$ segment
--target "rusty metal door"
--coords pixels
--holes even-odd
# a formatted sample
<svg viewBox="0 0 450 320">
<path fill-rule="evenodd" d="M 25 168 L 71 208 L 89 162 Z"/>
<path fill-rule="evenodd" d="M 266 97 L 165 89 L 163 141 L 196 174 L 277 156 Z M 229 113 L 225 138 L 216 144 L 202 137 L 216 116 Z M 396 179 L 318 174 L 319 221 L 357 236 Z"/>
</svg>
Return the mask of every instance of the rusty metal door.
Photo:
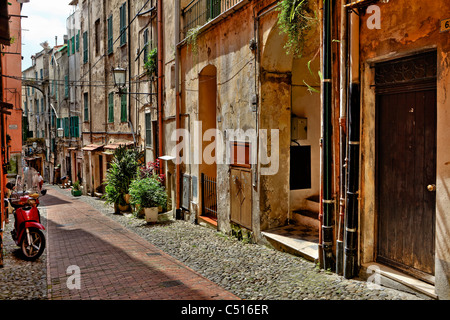
<svg viewBox="0 0 450 320">
<path fill-rule="evenodd" d="M 436 106 L 437 102 L 436 81 L 436 53 L 431 53 L 381 64 L 376 67 L 377 117 L 377 184 L 378 238 L 377 261 L 393 266 L 431 283 L 434 281 L 435 228 L 436 194 L 435 190 L 436 178 Z"/>
<path fill-rule="evenodd" d="M 236 223 L 252 231 L 252 190 L 251 171 L 249 170 L 238 168 L 231 168 L 230 182 L 231 200 L 231 221 Z"/>
</svg>

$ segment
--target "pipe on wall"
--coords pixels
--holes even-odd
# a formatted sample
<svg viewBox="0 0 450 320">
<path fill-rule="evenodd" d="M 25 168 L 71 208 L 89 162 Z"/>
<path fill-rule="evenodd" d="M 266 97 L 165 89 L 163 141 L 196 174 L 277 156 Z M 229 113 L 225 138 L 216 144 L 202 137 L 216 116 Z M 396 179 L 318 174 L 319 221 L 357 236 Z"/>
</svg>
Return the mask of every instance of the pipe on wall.
<svg viewBox="0 0 450 320">
<path fill-rule="evenodd" d="M 347 81 L 347 74 L 348 70 L 347 66 L 348 62 L 348 15 L 347 11 L 344 7 L 347 1 L 343 0 L 341 1 L 340 24 L 341 27 L 340 32 L 340 100 L 339 98 L 340 106 L 339 131 L 340 137 L 339 146 L 340 144 L 340 169 L 339 192 L 340 196 L 339 207 L 339 215 L 337 235 L 336 246 L 336 274 L 343 275 L 343 252 L 344 248 L 343 243 L 344 231 L 343 233 L 346 194 L 346 158 L 347 128 L 346 124 L 347 120 L 347 92 L 348 88 Z"/>
<path fill-rule="evenodd" d="M 350 19 L 350 76 L 348 122 L 348 146 L 347 189 L 347 196 L 345 212 L 344 251 L 344 258 L 343 273 L 345 278 L 352 278 L 357 275 L 358 271 L 357 251 L 358 247 L 358 229 L 359 189 L 359 163 L 360 141 L 360 99 L 359 66 L 359 16 L 352 11 Z"/>
<path fill-rule="evenodd" d="M 180 73 L 180 48 L 179 44 L 180 34 L 180 13 L 181 15 L 180 6 L 180 1 L 175 1 L 175 58 L 175 80 L 176 102 L 176 130 L 180 129 L 180 124 L 181 120 L 180 115 L 180 98 L 181 100 L 180 91 L 179 75 Z M 177 148 L 176 157 L 176 184 L 176 210 L 180 209 L 181 201 L 180 203 L 181 193 L 181 170 L 178 157 L 179 157 L 179 151 Z M 179 144 L 179 138 L 176 139 L 177 147 Z"/>
<path fill-rule="evenodd" d="M 162 117 L 163 109 L 163 81 L 164 77 L 163 54 L 163 1 L 159 0 L 157 2 L 157 42 L 158 70 L 158 119 L 158 157 L 161 157 L 163 154 L 163 147 L 162 143 L 163 139 L 163 115 Z M 161 170 L 163 170 L 163 163 L 161 163 Z"/>
<path fill-rule="evenodd" d="M 333 268 L 333 254 L 332 250 L 333 244 L 333 224 L 332 224 L 334 208 L 334 202 L 332 192 L 332 100 L 332 91 L 331 68 L 332 63 L 331 42 L 331 0 L 323 0 L 323 56 L 322 103 L 322 175 L 322 193 L 323 191 L 322 202 L 323 209 L 322 234 L 323 268 L 327 270 Z"/>
</svg>

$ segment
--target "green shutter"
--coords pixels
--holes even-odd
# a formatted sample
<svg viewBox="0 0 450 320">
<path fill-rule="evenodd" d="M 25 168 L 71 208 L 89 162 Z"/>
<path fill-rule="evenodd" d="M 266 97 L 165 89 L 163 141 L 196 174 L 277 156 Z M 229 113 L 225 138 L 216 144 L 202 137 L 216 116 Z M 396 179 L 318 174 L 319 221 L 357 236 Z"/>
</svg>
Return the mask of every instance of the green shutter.
<svg viewBox="0 0 450 320">
<path fill-rule="evenodd" d="M 65 97 L 68 97 L 69 93 L 69 82 L 68 75 L 66 75 L 65 78 Z"/>
<path fill-rule="evenodd" d="M 152 126 L 151 117 L 151 113 L 146 113 L 145 116 L 145 122 L 146 140 L 146 146 L 151 147 L 152 145 Z"/>
<path fill-rule="evenodd" d="M 89 121 L 89 106 L 88 93 L 84 93 L 84 120 L 85 122 Z"/>
<path fill-rule="evenodd" d="M 70 55 L 70 40 L 68 40 L 67 43 L 67 53 L 69 57 Z"/>
<path fill-rule="evenodd" d="M 64 119 L 64 135 L 65 137 L 69 137 L 70 135 L 70 126 L 69 119 L 70 118 L 66 117 Z"/>
<path fill-rule="evenodd" d="M 79 30 L 76 36 L 76 51 L 79 52 L 80 42 L 80 32 Z"/>
<path fill-rule="evenodd" d="M 107 24 L 108 24 L 107 26 L 108 44 L 108 54 L 112 53 L 113 51 L 113 19 L 111 15 L 108 19 Z"/>
<path fill-rule="evenodd" d="M 127 95 L 125 94 L 124 93 L 121 97 L 121 122 L 127 122 Z"/>
<path fill-rule="evenodd" d="M 75 37 L 74 35 L 71 39 L 71 53 L 74 54 L 75 54 Z"/>
<path fill-rule="evenodd" d="M 108 97 L 108 106 L 109 104 L 108 113 L 108 121 L 109 123 L 113 123 L 114 121 L 114 94 L 112 93 L 110 93 Z"/>
<path fill-rule="evenodd" d="M 87 32 L 84 32 L 83 35 L 83 62 L 86 63 L 88 62 L 88 36 Z"/>
<path fill-rule="evenodd" d="M 120 8 L 120 31 L 121 35 L 120 36 L 120 44 L 123 45 L 125 44 L 127 40 L 126 33 L 126 3 L 124 3 Z"/>
</svg>

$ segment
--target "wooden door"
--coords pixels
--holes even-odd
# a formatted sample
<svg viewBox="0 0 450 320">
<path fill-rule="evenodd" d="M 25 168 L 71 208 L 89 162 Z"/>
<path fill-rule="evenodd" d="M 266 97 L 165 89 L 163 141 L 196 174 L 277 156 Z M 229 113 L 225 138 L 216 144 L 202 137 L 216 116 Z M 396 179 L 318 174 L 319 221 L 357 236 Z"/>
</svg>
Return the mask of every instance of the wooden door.
<svg viewBox="0 0 450 320">
<path fill-rule="evenodd" d="M 378 238 L 377 261 L 393 266 L 430 282 L 434 282 L 435 224 L 436 196 L 435 190 L 436 173 L 436 53 L 431 53 L 381 64 L 376 67 L 377 113 L 377 172 Z"/>
<path fill-rule="evenodd" d="M 236 223 L 252 231 L 252 190 L 251 171 L 249 170 L 238 168 L 231 168 L 230 182 L 231 202 L 231 221 Z"/>
</svg>

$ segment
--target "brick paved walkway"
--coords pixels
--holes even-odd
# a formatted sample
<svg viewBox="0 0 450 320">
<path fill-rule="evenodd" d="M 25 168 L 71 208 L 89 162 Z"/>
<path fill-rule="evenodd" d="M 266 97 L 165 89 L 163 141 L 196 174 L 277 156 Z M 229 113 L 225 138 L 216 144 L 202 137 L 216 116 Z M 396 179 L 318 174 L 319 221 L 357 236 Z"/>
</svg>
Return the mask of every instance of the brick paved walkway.
<svg viewBox="0 0 450 320">
<path fill-rule="evenodd" d="M 42 198 L 42 204 L 47 210 L 48 226 L 47 251 L 49 299 L 78 300 L 100 299 L 105 300 L 113 299 L 118 300 L 210 300 L 217 299 L 226 300 L 238 298 L 179 262 L 99 212 L 91 206 L 72 197 L 67 197 L 56 191 L 49 189 L 47 195 Z M 79 266 L 81 289 L 68 289 L 67 280 L 75 273 L 67 271 L 69 266 Z M 74 280 L 68 284 L 77 284 Z"/>
</svg>

